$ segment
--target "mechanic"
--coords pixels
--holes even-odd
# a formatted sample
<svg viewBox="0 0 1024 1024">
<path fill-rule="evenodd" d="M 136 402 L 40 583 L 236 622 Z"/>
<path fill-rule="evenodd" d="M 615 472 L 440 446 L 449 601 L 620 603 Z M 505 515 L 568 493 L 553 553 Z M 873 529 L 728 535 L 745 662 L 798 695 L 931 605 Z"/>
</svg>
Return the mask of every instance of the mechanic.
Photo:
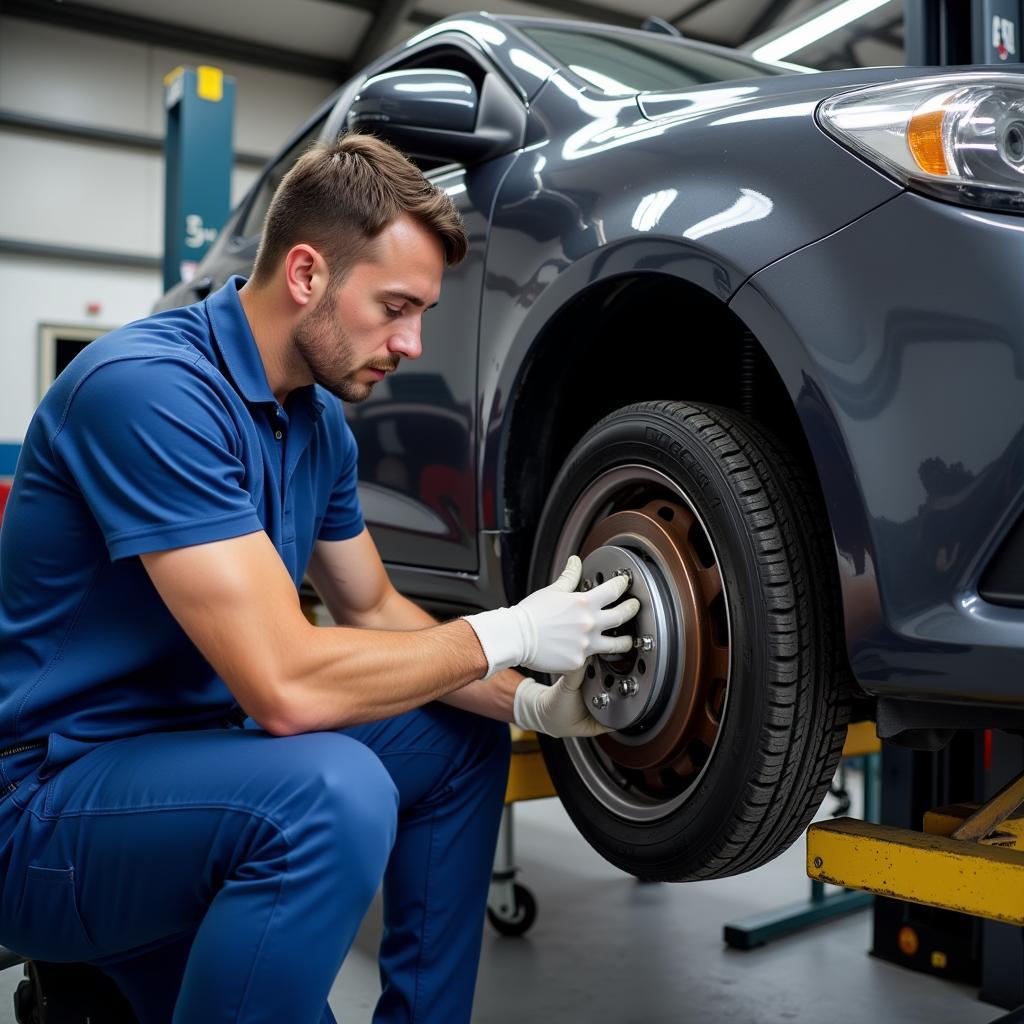
<svg viewBox="0 0 1024 1024">
<path fill-rule="evenodd" d="M 519 603 L 440 624 L 393 588 L 359 511 L 356 446 L 338 401 L 360 402 L 386 373 L 420 354 L 421 317 L 439 298 L 443 268 L 462 259 L 468 243 L 453 202 L 396 151 L 372 137 L 351 135 L 302 155 L 272 198 L 252 279 L 235 278 L 203 302 L 132 323 L 89 345 L 49 389 L 27 431 L 0 537 L 0 943 L 32 959 L 96 963 L 117 982 L 142 1022 L 332 1022 L 327 993 L 383 878 L 382 992 L 375 1021 L 469 1021 L 493 851 L 507 773 L 508 721 L 556 736 L 598 734 L 580 696 L 581 665 L 591 653 L 625 650 L 631 640 L 602 634 L 637 614 L 623 576 L 577 594 L 581 563 L 573 556 L 560 579 Z M 338 626 L 315 628 L 300 611 L 298 587 L 307 571 Z M 563 675 L 553 687 L 524 678 L 512 666 Z"/>
</svg>

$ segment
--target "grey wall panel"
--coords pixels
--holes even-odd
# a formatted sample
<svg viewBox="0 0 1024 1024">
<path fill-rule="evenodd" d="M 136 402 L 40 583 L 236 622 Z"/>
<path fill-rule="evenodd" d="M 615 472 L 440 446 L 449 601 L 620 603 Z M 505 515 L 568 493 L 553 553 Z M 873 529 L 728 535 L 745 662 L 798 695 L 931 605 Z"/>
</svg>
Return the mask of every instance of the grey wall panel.
<svg viewBox="0 0 1024 1024">
<path fill-rule="evenodd" d="M 0 104 L 3 108 L 73 122 L 139 132 L 150 132 L 155 128 L 147 100 L 145 84 L 149 71 L 149 56 L 145 46 L 12 18 L 1 18 L 0 23 Z"/>
<path fill-rule="evenodd" d="M 153 154 L 127 152 L 123 149 L 50 139 L 2 131 L 0 135 L 0 192 L 9 199 L 0 205 L 0 232 L 2 236 L 56 244 L 158 255 L 162 251 L 161 218 L 163 195 L 162 160 Z M 12 196 L 22 197 L 20 202 L 9 201 Z"/>
</svg>

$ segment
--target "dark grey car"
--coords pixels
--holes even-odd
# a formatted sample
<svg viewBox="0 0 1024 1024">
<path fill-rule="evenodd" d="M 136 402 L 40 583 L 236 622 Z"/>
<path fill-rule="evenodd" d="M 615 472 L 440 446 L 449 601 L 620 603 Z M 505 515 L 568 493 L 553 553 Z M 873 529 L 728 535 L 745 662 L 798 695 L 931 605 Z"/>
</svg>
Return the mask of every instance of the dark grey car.
<svg viewBox="0 0 1024 1024">
<path fill-rule="evenodd" d="M 186 303 L 250 267 L 269 195 L 307 143 L 349 128 L 377 132 L 411 155 L 459 204 L 472 242 L 469 258 L 446 274 L 441 303 L 424 321 L 423 355 L 347 412 L 359 444 L 365 518 L 399 588 L 444 613 L 511 603 L 550 579 L 571 552 L 583 553 L 589 581 L 626 567 L 643 605 L 631 656 L 589 664 L 585 689 L 595 714 L 619 730 L 598 740 L 543 741 L 546 760 L 561 797 L 581 832 L 610 861 L 644 878 L 685 879 L 725 875 L 758 866 L 798 837 L 826 792 L 853 708 L 876 713 L 883 733 L 906 743 L 938 746 L 954 727 L 1024 727 L 1024 367 L 1022 263 L 1024 245 L 1024 78 L 990 69 L 872 69 L 812 75 L 757 63 L 736 53 L 652 34 L 561 22 L 467 14 L 441 22 L 365 70 L 317 113 L 236 211 L 192 283 L 173 290 L 163 305 Z"/>
</svg>

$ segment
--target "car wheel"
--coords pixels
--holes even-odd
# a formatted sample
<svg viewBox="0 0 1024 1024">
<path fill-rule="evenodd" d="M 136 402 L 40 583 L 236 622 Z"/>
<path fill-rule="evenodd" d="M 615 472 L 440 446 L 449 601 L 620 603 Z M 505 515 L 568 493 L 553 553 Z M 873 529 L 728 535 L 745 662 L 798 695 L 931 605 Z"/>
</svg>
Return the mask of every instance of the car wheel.
<svg viewBox="0 0 1024 1024">
<path fill-rule="evenodd" d="M 726 876 L 757 867 L 781 852 L 799 836 L 827 792 L 841 752 L 849 715 L 849 693 L 830 535 L 824 512 L 800 467 L 760 425 L 735 411 L 693 403 L 649 402 L 620 409 L 599 422 L 573 449 L 555 480 L 539 522 L 530 574 L 533 588 L 551 582 L 574 552 L 584 557 L 584 588 L 598 584 L 610 573 L 628 571 L 642 611 L 620 631 L 634 635 L 634 649 L 625 656 L 589 659 L 582 689 L 594 716 L 617 730 L 596 739 L 541 740 L 545 761 L 560 798 L 581 834 L 610 862 L 642 879 L 687 880 Z"/>
</svg>

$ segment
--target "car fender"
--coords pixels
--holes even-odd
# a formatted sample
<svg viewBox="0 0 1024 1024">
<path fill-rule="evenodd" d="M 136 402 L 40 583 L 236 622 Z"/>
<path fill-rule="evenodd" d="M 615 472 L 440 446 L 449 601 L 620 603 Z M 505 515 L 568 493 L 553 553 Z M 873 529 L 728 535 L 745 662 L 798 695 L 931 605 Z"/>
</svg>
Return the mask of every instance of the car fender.
<svg viewBox="0 0 1024 1024">
<path fill-rule="evenodd" d="M 508 441 L 510 403 L 515 402 L 524 371 L 552 319 L 585 291 L 622 275 L 666 274 L 728 303 L 745 281 L 769 264 L 845 226 L 902 192 L 901 187 L 833 142 L 813 122 L 813 108 L 831 89 L 814 85 L 815 76 L 797 76 L 786 91 L 777 79 L 703 87 L 675 97 L 678 109 L 656 117 L 646 116 L 636 97 L 600 97 L 556 74 L 544 86 L 531 107 L 532 134 L 549 140 L 523 149 L 506 177 L 492 214 L 484 292 L 481 301 L 479 377 L 481 515 L 485 529 L 504 529 L 503 460 Z"/>
</svg>

